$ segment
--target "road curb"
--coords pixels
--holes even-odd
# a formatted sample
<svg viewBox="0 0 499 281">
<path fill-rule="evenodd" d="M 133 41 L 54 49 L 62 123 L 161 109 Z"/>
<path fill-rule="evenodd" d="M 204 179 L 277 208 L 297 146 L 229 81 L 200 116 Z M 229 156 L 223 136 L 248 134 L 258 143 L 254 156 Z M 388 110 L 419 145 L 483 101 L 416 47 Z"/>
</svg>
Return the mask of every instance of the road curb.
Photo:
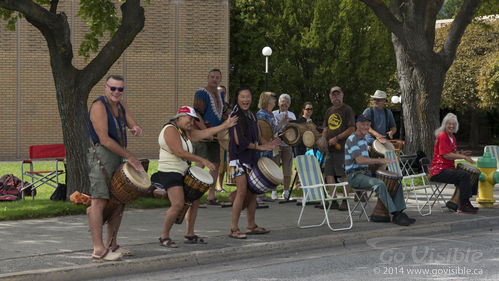
<svg viewBox="0 0 499 281">
<path fill-rule="evenodd" d="M 0 280 L 16 281 L 27 280 L 49 280 L 53 281 L 74 280 L 77 275 L 79 280 L 95 279 L 163 270 L 183 268 L 198 265 L 205 265 L 247 258 L 261 257 L 263 251 L 267 255 L 287 253 L 341 246 L 346 246 L 363 243 L 370 239 L 386 236 L 407 236 L 430 235 L 455 232 L 467 229 L 492 228 L 499 228 L 499 216 L 469 219 L 449 222 L 438 222 L 422 225 L 416 225 L 409 227 L 402 227 L 393 225 L 393 227 L 359 232 L 337 232 L 326 235 L 295 239 L 267 242 L 259 242 L 248 245 L 182 253 L 177 253 L 165 255 L 114 262 L 57 268 L 51 269 L 35 270 L 4 274 L 0 274 Z"/>
</svg>

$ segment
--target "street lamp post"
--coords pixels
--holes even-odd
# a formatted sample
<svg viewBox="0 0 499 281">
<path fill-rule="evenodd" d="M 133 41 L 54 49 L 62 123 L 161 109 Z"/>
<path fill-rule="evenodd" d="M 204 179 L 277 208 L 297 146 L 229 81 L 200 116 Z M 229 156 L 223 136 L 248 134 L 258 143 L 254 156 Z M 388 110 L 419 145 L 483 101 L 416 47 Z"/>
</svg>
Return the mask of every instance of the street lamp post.
<svg viewBox="0 0 499 281">
<path fill-rule="evenodd" d="M 402 102 L 401 93 L 397 93 L 400 95 L 398 96 L 392 96 L 391 100 L 393 104 L 400 103 L 400 139 L 403 140 L 404 140 L 405 134 L 404 130 L 403 113 L 403 107 Z"/>
<path fill-rule="evenodd" d="M 267 46 L 262 49 L 262 53 L 265 57 L 265 91 L 268 91 L 268 59 L 269 57 L 272 53 L 272 49 L 269 47 Z"/>
</svg>

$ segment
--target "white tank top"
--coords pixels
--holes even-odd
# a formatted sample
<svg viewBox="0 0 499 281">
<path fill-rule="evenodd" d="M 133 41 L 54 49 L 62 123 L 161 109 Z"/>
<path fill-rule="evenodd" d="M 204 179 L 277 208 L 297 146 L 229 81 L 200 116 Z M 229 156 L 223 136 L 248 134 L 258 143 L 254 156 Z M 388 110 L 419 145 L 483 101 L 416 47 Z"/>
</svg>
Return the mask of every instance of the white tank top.
<svg viewBox="0 0 499 281">
<path fill-rule="evenodd" d="M 167 127 L 176 127 L 171 124 L 167 124 L 161 131 L 158 138 L 158 142 L 160 146 L 159 158 L 158 163 L 158 171 L 167 172 L 176 172 L 184 175 L 189 167 L 186 161 L 172 153 L 170 149 L 166 143 L 164 137 L 164 133 Z M 180 137 L 182 144 L 184 150 L 192 153 L 193 149 L 192 144 L 190 140 L 185 141 L 181 135 Z"/>
</svg>

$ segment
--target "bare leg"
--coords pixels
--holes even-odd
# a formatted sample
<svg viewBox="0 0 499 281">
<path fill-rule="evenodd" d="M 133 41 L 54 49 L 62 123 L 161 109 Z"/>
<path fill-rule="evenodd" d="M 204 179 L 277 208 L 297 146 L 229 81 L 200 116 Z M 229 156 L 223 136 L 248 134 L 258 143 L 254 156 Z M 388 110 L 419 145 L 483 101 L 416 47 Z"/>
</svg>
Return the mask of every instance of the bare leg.
<svg viewBox="0 0 499 281">
<path fill-rule="evenodd" d="M 124 209 L 125 205 L 123 204 L 120 204 L 115 206 L 117 207 L 111 212 L 113 212 L 111 217 L 108 223 L 106 236 L 107 236 L 106 242 L 105 246 L 109 246 L 112 238 L 112 244 L 110 248 L 112 249 L 116 249 L 118 244 L 117 243 L 117 235 L 121 222 Z"/>
<path fill-rule="evenodd" d="M 97 199 L 92 199 L 91 207 L 87 210 L 87 214 L 89 218 L 89 223 L 93 245 L 93 255 L 99 256 L 103 255 L 106 250 L 106 248 L 103 243 L 102 237 L 103 227 L 103 212 L 104 208 L 107 203 L 108 199 L 101 199 L 95 198 Z"/>
<path fill-rule="evenodd" d="M 246 197 L 247 201 L 248 199 L 247 214 L 247 226 L 250 227 L 256 225 L 255 221 L 256 205 L 256 194 L 249 192 L 247 192 Z"/>
<path fill-rule="evenodd" d="M 330 175 L 326 176 L 326 180 L 327 184 L 332 184 L 336 183 L 335 177 L 333 176 L 328 176 Z M 330 186 L 329 185 L 328 189 L 329 192 L 332 196 L 333 192 L 334 187 Z"/>
<path fill-rule="evenodd" d="M 243 204 L 248 192 L 247 187 L 247 181 L 246 174 L 238 176 L 235 178 L 236 186 L 237 186 L 236 197 L 233 203 L 232 208 L 232 219 L 231 230 L 235 230 L 239 229 L 238 224 L 243 205 Z"/>
<path fill-rule="evenodd" d="M 291 176 L 284 176 L 283 181 L 283 189 L 285 190 L 289 190 L 291 180 Z"/>
<path fill-rule="evenodd" d="M 200 203 L 200 200 L 195 200 L 192 204 L 192 205 L 187 212 L 186 215 L 185 220 L 186 218 L 186 236 L 191 236 L 195 235 L 194 232 L 194 228 L 196 217 L 197 217 L 198 207 Z"/>
<path fill-rule="evenodd" d="M 182 186 L 175 186 L 167 189 L 169 199 L 171 203 L 171 207 L 167 211 L 165 215 L 164 224 L 161 236 L 162 239 L 169 238 L 170 236 L 170 231 L 174 223 L 176 218 L 181 211 L 184 205 L 184 194 Z"/>
</svg>

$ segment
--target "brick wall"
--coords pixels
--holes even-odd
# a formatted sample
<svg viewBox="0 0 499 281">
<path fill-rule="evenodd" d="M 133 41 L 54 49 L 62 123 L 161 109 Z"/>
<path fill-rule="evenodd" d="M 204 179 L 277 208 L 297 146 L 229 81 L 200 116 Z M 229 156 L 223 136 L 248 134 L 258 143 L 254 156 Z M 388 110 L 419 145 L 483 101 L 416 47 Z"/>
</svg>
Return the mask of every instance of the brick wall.
<svg viewBox="0 0 499 281">
<path fill-rule="evenodd" d="M 139 157 L 158 158 L 157 137 L 162 126 L 175 112 L 177 107 L 183 105 L 192 105 L 193 97 L 196 90 L 206 85 L 208 71 L 213 68 L 220 68 L 223 74 L 222 84 L 228 85 L 228 0 L 185 0 L 169 1 L 151 0 L 150 4 L 145 6 L 146 23 L 143 30 L 111 69 L 109 73 L 124 75 L 126 80 L 125 98 L 134 117 L 144 130 L 143 137 L 129 137 L 129 149 Z M 38 30 L 22 19 L 14 32 L 5 29 L 5 22 L 0 21 L 0 103 L 3 109 L 1 118 L 4 131 L 0 135 L 0 160 L 26 159 L 29 145 L 39 144 L 62 143 L 62 132 L 46 42 Z M 83 58 L 78 56 L 78 49 L 86 30 L 85 23 L 77 16 L 80 1 L 60 1 L 59 10 L 65 12 L 72 28 L 74 60 L 74 65 L 78 68 L 83 68 L 86 64 Z M 103 79 L 95 86 L 90 94 L 89 103 L 103 93 L 105 83 Z"/>
</svg>

